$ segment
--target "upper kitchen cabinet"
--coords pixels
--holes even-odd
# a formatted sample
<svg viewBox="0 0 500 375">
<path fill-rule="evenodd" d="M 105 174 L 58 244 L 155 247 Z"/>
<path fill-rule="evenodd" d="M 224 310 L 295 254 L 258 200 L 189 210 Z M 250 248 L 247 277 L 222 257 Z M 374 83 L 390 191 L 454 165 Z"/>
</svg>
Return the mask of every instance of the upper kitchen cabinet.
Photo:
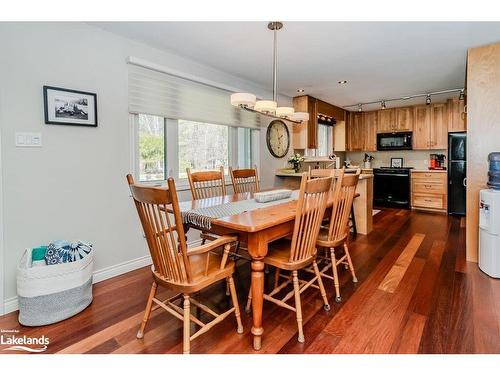
<svg viewBox="0 0 500 375">
<path fill-rule="evenodd" d="M 348 147 L 348 151 L 363 151 L 364 146 L 363 133 L 363 118 L 364 113 L 360 112 L 349 112 L 348 115 L 347 127 L 348 131 L 348 141 L 347 139 Z"/>
<path fill-rule="evenodd" d="M 377 131 L 378 133 L 382 133 L 393 132 L 395 127 L 396 117 L 395 109 L 391 108 L 389 109 L 388 109 L 377 111 L 378 115 L 378 122 Z"/>
<path fill-rule="evenodd" d="M 362 119 L 362 125 L 363 151 L 377 151 L 376 138 L 378 123 L 378 119 L 379 117 L 377 111 L 372 111 L 370 112 L 364 112 Z"/>
<path fill-rule="evenodd" d="M 396 118 L 395 128 L 394 131 L 412 131 L 413 129 L 414 116 L 413 115 L 413 107 L 403 107 L 401 108 L 395 108 Z"/>
<path fill-rule="evenodd" d="M 345 111 L 341 108 L 335 106 L 323 101 L 307 95 L 293 97 L 293 106 L 295 111 L 308 112 L 309 114 L 309 121 L 303 122 L 300 124 L 293 124 L 293 149 L 316 149 L 318 146 L 318 115 L 325 115 L 334 118 L 337 122 L 341 122 L 345 121 Z M 341 144 L 340 133 L 334 130 L 334 137 L 339 133 L 339 139 L 334 140 L 334 144 L 338 151 L 345 150 L 345 140 L 343 148 Z"/>
<path fill-rule="evenodd" d="M 377 132 L 380 133 L 411 131 L 412 131 L 413 127 L 413 111 L 412 107 L 404 107 L 400 108 L 393 108 L 383 109 L 378 111 L 378 123 Z"/>
<path fill-rule="evenodd" d="M 448 132 L 458 132 L 467 131 L 466 124 L 465 101 L 458 98 L 452 98 L 447 101 L 449 115 L 448 118 Z"/>
<path fill-rule="evenodd" d="M 442 150 L 447 148 L 448 118 L 447 104 L 443 103 L 438 104 L 417 106 L 414 107 L 414 120 L 413 143 L 413 149 L 430 150 Z"/>
</svg>

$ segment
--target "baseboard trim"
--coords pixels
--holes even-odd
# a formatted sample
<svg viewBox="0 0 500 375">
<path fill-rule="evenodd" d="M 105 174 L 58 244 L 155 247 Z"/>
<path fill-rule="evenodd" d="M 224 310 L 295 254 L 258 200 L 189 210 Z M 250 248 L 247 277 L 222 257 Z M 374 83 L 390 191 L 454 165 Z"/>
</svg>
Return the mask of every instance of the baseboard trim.
<svg viewBox="0 0 500 375">
<path fill-rule="evenodd" d="M 152 261 L 150 255 L 146 255 L 141 257 L 110 266 L 93 272 L 93 284 L 109 279 L 140 268 L 151 265 Z M 18 301 L 17 296 L 4 299 L 4 315 L 17 310 L 18 310 Z M 188 247 L 196 246 L 201 244 L 201 238 L 187 243 Z"/>
</svg>

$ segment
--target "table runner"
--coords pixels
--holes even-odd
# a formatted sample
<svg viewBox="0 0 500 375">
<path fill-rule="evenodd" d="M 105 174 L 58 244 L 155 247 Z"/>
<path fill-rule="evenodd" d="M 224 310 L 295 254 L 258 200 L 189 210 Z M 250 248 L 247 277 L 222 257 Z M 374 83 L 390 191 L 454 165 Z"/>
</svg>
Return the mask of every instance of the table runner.
<svg viewBox="0 0 500 375">
<path fill-rule="evenodd" d="M 181 210 L 182 219 L 184 224 L 192 224 L 205 229 L 210 230 L 212 221 L 216 219 L 258 209 L 281 204 L 296 200 L 298 199 L 299 190 L 294 190 L 289 198 L 268 202 L 260 203 L 252 199 L 226 203 L 209 207 L 205 207 L 183 211 Z"/>
</svg>

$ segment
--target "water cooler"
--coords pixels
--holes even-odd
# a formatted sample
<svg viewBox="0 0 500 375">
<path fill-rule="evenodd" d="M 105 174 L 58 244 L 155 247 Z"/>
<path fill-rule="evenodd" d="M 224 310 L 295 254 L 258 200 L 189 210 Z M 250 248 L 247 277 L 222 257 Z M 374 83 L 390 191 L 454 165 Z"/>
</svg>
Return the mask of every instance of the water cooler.
<svg viewBox="0 0 500 375">
<path fill-rule="evenodd" d="M 488 189 L 480 190 L 480 194 L 479 247 L 479 268 L 488 275 L 495 278 L 500 278 L 500 190 Z"/>
</svg>

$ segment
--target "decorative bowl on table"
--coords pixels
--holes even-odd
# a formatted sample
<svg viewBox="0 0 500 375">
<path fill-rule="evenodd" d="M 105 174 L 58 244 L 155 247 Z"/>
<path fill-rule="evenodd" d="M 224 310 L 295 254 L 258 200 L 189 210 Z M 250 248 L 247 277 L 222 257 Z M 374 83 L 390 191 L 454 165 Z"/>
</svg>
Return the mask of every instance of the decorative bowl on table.
<svg viewBox="0 0 500 375">
<path fill-rule="evenodd" d="M 295 173 L 295 170 L 292 168 L 284 168 L 286 169 L 281 169 L 280 172 L 282 173 L 291 174 Z"/>
</svg>

